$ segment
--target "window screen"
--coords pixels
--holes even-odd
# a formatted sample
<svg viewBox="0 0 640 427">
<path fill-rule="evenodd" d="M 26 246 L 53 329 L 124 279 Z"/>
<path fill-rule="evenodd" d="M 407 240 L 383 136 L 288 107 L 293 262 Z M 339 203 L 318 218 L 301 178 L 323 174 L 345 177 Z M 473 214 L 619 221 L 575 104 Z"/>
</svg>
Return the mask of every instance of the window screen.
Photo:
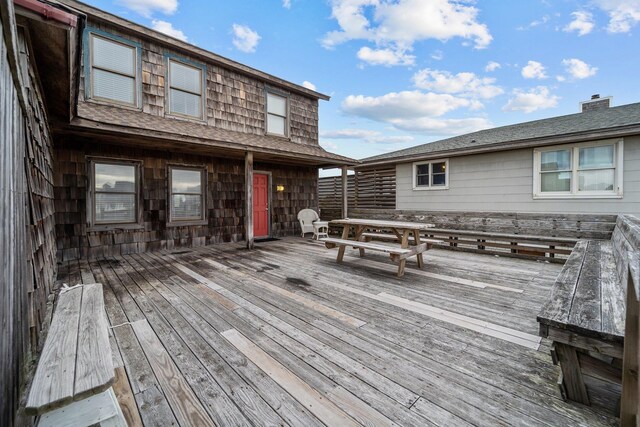
<svg viewBox="0 0 640 427">
<path fill-rule="evenodd" d="M 171 186 L 170 205 L 171 221 L 194 220 L 200 220 L 204 219 L 204 193 L 203 188 L 204 170 L 172 167 L 170 171 Z"/>
<path fill-rule="evenodd" d="M 286 136 L 287 134 L 287 98 L 271 93 L 267 93 L 267 132 L 269 133 Z"/>
<path fill-rule="evenodd" d="M 136 48 L 111 40 L 91 34 L 91 69 L 92 97 L 106 99 L 126 104 L 136 105 Z"/>
<path fill-rule="evenodd" d="M 94 167 L 94 222 L 98 224 L 121 223 L 132 223 L 136 222 L 137 190 L 136 165 L 128 164 L 106 163 L 95 162 Z"/>
<path fill-rule="evenodd" d="M 170 102 L 170 113 L 177 114 L 200 118 L 202 117 L 202 70 L 170 59 L 169 64 L 170 90 L 169 96 Z"/>
</svg>

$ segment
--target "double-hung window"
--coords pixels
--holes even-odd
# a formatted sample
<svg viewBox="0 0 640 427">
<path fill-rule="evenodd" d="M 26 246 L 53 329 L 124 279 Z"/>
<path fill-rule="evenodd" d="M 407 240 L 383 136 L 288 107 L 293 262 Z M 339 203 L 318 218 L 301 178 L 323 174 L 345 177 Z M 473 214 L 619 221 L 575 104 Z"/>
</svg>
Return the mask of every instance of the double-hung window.
<svg viewBox="0 0 640 427">
<path fill-rule="evenodd" d="M 114 224 L 133 224 L 138 223 L 139 178 L 139 164 L 134 162 L 122 162 L 106 160 L 95 160 L 90 163 L 92 178 L 91 216 L 93 225 Z"/>
<path fill-rule="evenodd" d="M 422 162 L 413 163 L 413 190 L 448 189 L 448 159 L 443 159 L 441 160 Z"/>
<path fill-rule="evenodd" d="M 90 34 L 90 97 L 97 99 L 110 101 L 126 105 L 137 106 L 137 47 L 91 33 Z"/>
<path fill-rule="evenodd" d="M 535 149 L 534 152 L 534 198 L 561 198 L 622 197 L 622 180 L 623 144 L 622 140 L 609 140 L 594 142 Z"/>
<path fill-rule="evenodd" d="M 202 120 L 203 114 L 203 101 L 204 77 L 203 69 L 195 66 L 192 66 L 174 59 L 169 59 L 169 110 L 171 114 L 197 118 Z"/>
<path fill-rule="evenodd" d="M 288 98 L 268 91 L 266 95 L 267 103 L 267 133 L 277 135 L 284 136 L 288 136 Z"/>
<path fill-rule="evenodd" d="M 188 221 L 205 221 L 205 182 L 206 176 L 205 169 L 201 168 L 193 168 L 177 166 L 169 166 L 169 183 L 170 223 L 178 223 Z"/>
</svg>

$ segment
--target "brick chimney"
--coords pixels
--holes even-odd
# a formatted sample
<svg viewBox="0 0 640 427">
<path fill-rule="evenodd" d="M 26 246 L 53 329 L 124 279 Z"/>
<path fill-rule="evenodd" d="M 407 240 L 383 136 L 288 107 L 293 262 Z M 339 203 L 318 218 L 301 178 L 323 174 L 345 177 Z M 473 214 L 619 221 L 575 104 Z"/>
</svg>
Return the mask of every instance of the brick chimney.
<svg viewBox="0 0 640 427">
<path fill-rule="evenodd" d="M 580 102 L 580 106 L 581 112 L 600 110 L 609 108 L 612 98 L 611 96 L 607 97 L 601 98 L 599 94 L 592 95 L 590 100 L 586 101 Z"/>
</svg>

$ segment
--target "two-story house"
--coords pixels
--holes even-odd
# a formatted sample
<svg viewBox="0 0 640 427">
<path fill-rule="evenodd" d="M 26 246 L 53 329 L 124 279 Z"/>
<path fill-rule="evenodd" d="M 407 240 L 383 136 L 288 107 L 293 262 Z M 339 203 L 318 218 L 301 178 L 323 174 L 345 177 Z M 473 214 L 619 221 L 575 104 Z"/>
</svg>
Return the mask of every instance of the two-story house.
<svg viewBox="0 0 640 427">
<path fill-rule="evenodd" d="M 55 192 L 58 259 L 70 259 L 221 242 L 293 234 L 298 226 L 296 214 L 302 208 L 317 208 L 318 166 L 354 164 L 354 160 L 326 152 L 318 144 L 318 102 L 329 97 L 225 58 L 81 3 L 67 0 L 62 3 L 84 18 L 69 40 L 69 85 L 68 116 L 54 117 L 51 123 L 55 148 Z M 53 69 L 41 74 L 45 95 L 52 111 L 65 111 L 60 89 L 59 73 Z M 56 64 L 44 39 L 35 42 L 37 60 L 43 64 Z"/>
</svg>

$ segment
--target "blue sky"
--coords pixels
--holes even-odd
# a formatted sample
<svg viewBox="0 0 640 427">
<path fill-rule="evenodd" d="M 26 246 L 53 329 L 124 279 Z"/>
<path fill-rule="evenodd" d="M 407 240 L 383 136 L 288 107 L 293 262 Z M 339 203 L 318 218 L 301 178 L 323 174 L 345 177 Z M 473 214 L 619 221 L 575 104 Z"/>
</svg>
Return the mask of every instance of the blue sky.
<svg viewBox="0 0 640 427">
<path fill-rule="evenodd" d="M 566 0 L 468 1 L 432 0 L 232 0 L 187 1 L 169 0 L 90 0 L 90 4 L 174 36 L 206 49 L 299 84 L 309 84 L 333 98 L 328 102 L 320 101 L 320 142 L 328 150 L 356 158 L 367 157 L 480 129 L 578 112 L 578 103 L 595 94 L 613 97 L 613 106 L 640 101 L 640 0 L 603 0 L 581 1 Z"/>
</svg>

